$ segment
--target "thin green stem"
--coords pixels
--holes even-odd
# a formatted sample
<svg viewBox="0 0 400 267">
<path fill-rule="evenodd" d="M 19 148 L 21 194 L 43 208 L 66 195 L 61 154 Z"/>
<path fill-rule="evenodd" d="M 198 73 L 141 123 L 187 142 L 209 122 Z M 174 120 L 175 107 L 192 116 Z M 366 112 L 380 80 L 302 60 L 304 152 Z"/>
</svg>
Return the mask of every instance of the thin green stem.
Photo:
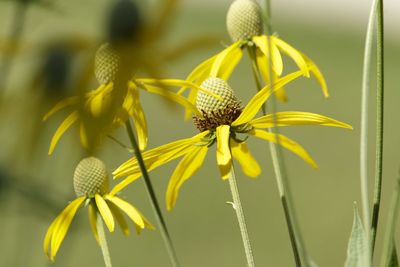
<svg viewBox="0 0 400 267">
<path fill-rule="evenodd" d="M 383 163 L 383 146 L 384 124 L 384 23 L 383 4 L 383 0 L 378 0 L 376 16 L 377 26 L 377 103 L 376 126 L 376 151 L 375 180 L 374 193 L 371 230 L 371 241 L 372 257 L 374 252 L 375 242 L 378 224 L 381 198 L 382 185 Z"/>
<path fill-rule="evenodd" d="M 380 267 L 388 267 L 392 254 L 394 242 L 394 238 L 395 228 L 397 224 L 398 215 L 400 207 L 400 171 L 398 177 L 396 181 L 396 185 L 392 197 L 391 206 L 390 206 L 384 241 L 382 253 L 381 263 Z"/>
<path fill-rule="evenodd" d="M 164 219 L 152 184 L 147 170 L 140 150 L 138 145 L 133 131 L 132 126 L 129 120 L 126 120 L 126 126 L 127 132 L 132 146 L 137 160 L 143 177 L 145 182 L 146 187 L 152 206 L 154 212 L 157 220 L 158 225 L 160 229 L 163 240 L 168 252 L 172 266 L 177 267 L 179 266 L 179 264 L 174 247 L 171 240 L 166 224 Z"/>
<path fill-rule="evenodd" d="M 102 218 L 101 216 L 97 216 L 97 220 L 96 223 L 98 231 L 99 241 L 103 256 L 105 264 L 106 267 L 112 267 L 112 265 L 109 251 L 105 234 L 104 226 L 103 223 Z"/>
<path fill-rule="evenodd" d="M 247 230 L 245 219 L 241 203 L 238 189 L 233 165 L 232 166 L 230 172 L 230 174 L 229 183 L 233 201 L 233 207 L 236 213 L 237 218 L 239 225 L 243 243 L 245 250 L 245 251 L 248 267 L 254 267 L 255 265 L 250 242 L 249 236 Z"/>
</svg>

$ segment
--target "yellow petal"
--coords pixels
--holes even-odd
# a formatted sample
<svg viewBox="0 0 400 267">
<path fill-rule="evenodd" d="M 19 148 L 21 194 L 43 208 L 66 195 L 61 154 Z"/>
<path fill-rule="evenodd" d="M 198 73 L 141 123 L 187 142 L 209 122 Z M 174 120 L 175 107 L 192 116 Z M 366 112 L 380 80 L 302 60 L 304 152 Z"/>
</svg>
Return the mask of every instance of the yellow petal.
<svg viewBox="0 0 400 267">
<path fill-rule="evenodd" d="M 229 178 L 230 177 L 231 159 L 231 154 L 229 146 L 230 132 L 230 126 L 226 125 L 222 125 L 216 128 L 216 132 L 217 146 L 216 155 L 218 166 L 220 170 L 221 176 L 221 178 L 225 180 Z"/>
<path fill-rule="evenodd" d="M 353 129 L 350 125 L 328 117 L 321 115 L 313 113 L 308 112 L 286 111 L 288 112 L 279 112 L 275 113 L 276 126 L 283 126 L 306 125 L 317 125 L 338 127 L 342 128 Z M 249 124 L 256 128 L 269 128 L 274 127 L 274 116 L 271 114 L 252 120 Z"/>
<path fill-rule="evenodd" d="M 251 154 L 245 142 L 242 142 L 238 143 L 232 139 L 231 140 L 231 150 L 233 158 L 235 158 L 239 163 L 243 171 L 247 176 L 251 177 L 255 177 L 259 176 L 261 172 L 261 168 L 257 162 Z"/>
<path fill-rule="evenodd" d="M 224 80 L 228 80 L 231 75 L 231 74 L 236 67 L 240 61 L 243 55 L 243 52 L 241 48 L 240 50 L 240 45 L 239 47 L 234 49 L 228 54 L 226 58 L 222 63 L 220 69 L 220 70 L 216 76 Z"/>
<path fill-rule="evenodd" d="M 199 116 L 202 116 L 201 112 L 196 108 L 196 106 L 191 103 L 184 97 L 176 93 L 174 93 L 163 88 L 160 88 L 155 86 L 142 84 L 141 87 L 142 88 L 147 91 L 153 93 L 158 94 L 166 98 L 179 104 Z"/>
<path fill-rule="evenodd" d="M 311 74 L 315 75 L 314 76 L 317 80 L 323 92 L 325 98 L 329 97 L 329 94 L 326 82 L 323 76 L 323 75 L 316 64 L 310 59 L 305 55 L 303 53 L 303 56 L 305 59 L 310 70 Z"/>
<path fill-rule="evenodd" d="M 121 229 L 124 235 L 128 236 L 130 233 L 128 225 L 123 215 L 117 206 L 108 200 L 106 196 L 107 201 L 109 201 L 110 202 L 109 207 L 110 208 L 113 215 Z"/>
<path fill-rule="evenodd" d="M 129 218 L 137 225 L 143 229 L 145 226 L 145 224 L 141 215 L 137 210 L 137 209 L 127 202 L 117 197 L 113 196 L 107 195 L 107 200 L 108 200 L 114 204 L 128 215 Z"/>
<path fill-rule="evenodd" d="M 237 41 L 230 46 L 226 48 L 221 52 L 218 54 L 214 62 L 213 63 L 210 74 L 211 77 L 219 77 L 219 73 L 224 73 L 225 70 L 222 69 L 223 66 L 230 66 L 227 64 L 223 64 L 229 61 L 228 60 L 232 58 L 231 54 L 234 52 L 237 58 L 238 52 L 237 50 L 240 50 L 241 42 L 242 41 Z"/>
<path fill-rule="evenodd" d="M 190 103 L 195 104 L 197 96 L 197 91 L 193 90 L 191 90 L 188 96 L 188 98 L 187 98 Z M 192 118 L 192 111 L 189 109 L 185 109 L 185 120 L 188 120 Z"/>
<path fill-rule="evenodd" d="M 83 196 L 76 199 L 69 204 L 62 212 L 59 216 L 57 222 L 54 227 L 53 232 L 51 239 L 51 248 L 50 259 L 54 261 L 54 259 L 67 232 L 76 213 L 78 209 L 87 197 Z"/>
<path fill-rule="evenodd" d="M 303 71 L 297 71 L 276 80 L 273 85 L 273 89 L 272 91 L 270 85 L 268 85 L 258 92 L 249 102 L 246 106 L 241 114 L 231 125 L 236 126 L 246 123 L 253 119 L 262 106 L 272 94 L 283 87 L 290 82 L 303 75 Z"/>
<path fill-rule="evenodd" d="M 97 227 L 97 223 L 96 225 L 97 219 L 97 211 L 93 203 L 90 203 L 88 207 L 88 210 L 89 220 L 93 235 L 94 235 L 96 242 L 100 245 L 99 237 Z"/>
<path fill-rule="evenodd" d="M 102 91 L 100 92 L 94 96 L 93 96 L 89 102 L 89 105 L 91 113 L 94 117 L 99 117 L 102 113 L 104 109 L 104 100 L 105 96 L 104 91 Z"/>
<path fill-rule="evenodd" d="M 62 216 L 57 216 L 56 218 L 49 227 L 46 233 L 44 240 L 43 247 L 44 251 L 48 258 L 51 258 L 50 255 L 51 252 L 49 251 L 50 247 L 50 245 L 51 239 L 54 233 L 55 226 L 59 223 L 58 221 L 64 217 Z"/>
<path fill-rule="evenodd" d="M 183 158 L 175 169 L 170 179 L 167 190 L 166 197 L 167 209 L 170 210 L 174 207 L 176 201 L 179 194 L 179 190 L 183 183 L 193 175 L 201 166 L 203 162 L 208 150 L 208 146 L 200 146 L 196 147 L 191 147 L 191 150 Z"/>
<path fill-rule="evenodd" d="M 265 58 L 265 60 L 262 65 L 268 66 L 269 62 L 268 58 L 271 56 L 272 66 L 272 71 L 278 76 L 282 75 L 283 69 L 283 62 L 279 50 L 275 44 L 273 42 L 272 38 L 270 39 L 271 41 L 271 54 L 270 56 L 269 49 L 268 40 L 267 36 L 263 35 L 264 36 L 256 36 L 252 38 L 252 40 L 263 54 L 264 54 Z"/>
<path fill-rule="evenodd" d="M 80 125 L 80 140 L 83 147 L 87 149 L 89 148 L 89 142 L 86 130 L 84 125 L 85 124 L 81 122 Z"/>
<path fill-rule="evenodd" d="M 141 104 L 139 98 L 138 94 L 130 94 L 133 99 L 134 106 L 131 110 L 133 119 L 134 117 L 134 123 L 137 134 L 139 148 L 143 151 L 147 146 L 148 140 L 148 131 L 146 118 Z"/>
<path fill-rule="evenodd" d="M 48 153 L 50 155 L 52 154 L 54 150 L 56 145 L 61 137 L 71 125 L 77 121 L 78 117 L 78 112 L 76 111 L 74 111 L 64 120 L 58 128 L 53 136 L 51 141 L 50 146 Z"/>
<path fill-rule="evenodd" d="M 55 105 L 43 118 L 44 122 L 46 120 L 55 113 L 69 106 L 71 106 L 79 103 L 79 97 L 73 96 L 75 97 L 70 97 L 63 100 L 62 100 Z"/>
<path fill-rule="evenodd" d="M 95 201 L 100 214 L 102 217 L 106 225 L 110 232 L 113 232 L 114 230 L 114 221 L 113 216 L 109 207 L 103 197 L 98 194 L 96 194 L 95 197 Z"/>
<path fill-rule="evenodd" d="M 313 168 L 317 168 L 317 164 L 315 162 L 304 148 L 294 141 L 283 135 L 271 133 L 261 130 L 253 129 L 252 131 L 248 132 L 248 133 L 252 135 L 271 142 L 278 143 L 277 136 L 279 139 L 279 145 L 280 145 L 285 148 L 294 153 L 311 165 Z"/>
<path fill-rule="evenodd" d="M 274 36 L 271 36 L 271 41 L 282 51 L 290 57 L 291 57 L 296 64 L 303 72 L 306 77 L 309 77 L 309 73 L 308 66 L 301 52 L 297 50 L 282 40 Z"/>
</svg>

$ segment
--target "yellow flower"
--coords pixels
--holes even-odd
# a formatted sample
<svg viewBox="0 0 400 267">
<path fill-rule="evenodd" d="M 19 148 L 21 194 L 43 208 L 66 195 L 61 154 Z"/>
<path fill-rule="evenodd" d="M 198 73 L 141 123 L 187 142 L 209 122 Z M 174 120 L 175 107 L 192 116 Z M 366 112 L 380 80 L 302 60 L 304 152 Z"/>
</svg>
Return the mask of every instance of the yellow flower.
<svg viewBox="0 0 400 267">
<path fill-rule="evenodd" d="M 207 153 L 213 144 L 217 143 L 216 156 L 222 179 L 228 179 L 232 161 L 232 157 L 238 161 L 244 173 L 250 177 L 256 177 L 260 174 L 261 170 L 257 162 L 250 153 L 245 141 L 248 136 L 254 136 L 267 141 L 278 143 L 285 148 L 299 156 L 316 169 L 316 164 L 307 151 L 294 141 L 283 135 L 277 135 L 264 130 L 268 128 L 299 125 L 316 125 L 331 126 L 351 129 L 351 125 L 314 113 L 293 111 L 279 112 L 262 116 L 258 118 L 254 118 L 264 103 L 270 96 L 295 79 L 303 75 L 301 70 L 285 76 L 276 80 L 271 91 L 270 86 L 266 86 L 255 95 L 243 109 L 228 84 L 222 79 L 213 77 L 204 81 L 201 86 L 220 96 L 224 101 L 220 101 L 201 92 L 197 96 L 196 102 L 197 108 L 203 112 L 203 117 L 194 116 L 194 123 L 201 133 L 189 138 L 176 141 L 150 150 L 143 153 L 145 164 L 149 171 L 179 157 L 183 157 L 171 176 L 166 194 L 167 208 L 172 209 L 177 199 L 180 187 L 188 179 L 200 168 Z M 113 178 L 128 177 L 115 186 L 110 194 L 114 194 L 141 176 L 140 170 L 135 157 L 124 163 L 113 172 Z"/>
<path fill-rule="evenodd" d="M 199 65 L 188 75 L 187 80 L 196 84 L 200 84 L 209 77 L 216 77 L 227 80 L 243 56 L 243 49 L 248 47 L 253 55 L 254 60 L 253 64 L 257 64 L 263 78 L 266 83 L 270 82 L 268 67 L 270 54 L 272 63 L 271 70 L 275 80 L 283 74 L 283 62 L 281 52 L 290 57 L 303 72 L 304 76 L 310 77 L 310 74 L 314 75 L 319 83 L 325 97 L 329 96 L 327 86 L 324 78 L 321 72 L 315 63 L 304 54 L 274 35 L 269 36 L 263 35 L 263 25 L 262 10 L 256 1 L 252 0 L 235 0 L 231 5 L 228 11 L 227 18 L 227 28 L 230 36 L 234 43 L 217 54 L 206 60 Z M 286 101 L 287 97 L 284 90 L 278 90 L 275 95 L 282 101 Z M 191 91 L 188 96 L 189 101 L 193 104 L 196 100 L 197 92 Z M 186 115 L 186 119 L 190 118 L 192 112 L 187 110 Z M 180 93 L 183 93 L 184 87 Z"/>
<path fill-rule="evenodd" d="M 114 232 L 115 224 L 114 219 L 115 219 L 125 235 L 129 235 L 129 227 L 121 211 L 125 212 L 128 217 L 133 221 L 138 235 L 142 229 L 147 228 L 153 230 L 154 228 L 144 216 L 137 209 L 127 202 L 116 196 L 108 194 L 108 177 L 105 165 L 102 161 L 93 157 L 82 159 L 76 168 L 74 175 L 74 187 L 77 198 L 70 203 L 56 218 L 49 227 L 44 239 L 44 250 L 48 257 L 53 261 L 66 235 L 74 217 L 80 207 L 84 206 L 88 206 L 88 211 L 90 223 L 94 236 L 99 243 L 96 221 L 99 213 L 110 232 Z"/>
<path fill-rule="evenodd" d="M 133 118 L 138 137 L 139 146 L 141 150 L 144 150 L 147 144 L 147 125 L 145 115 L 139 99 L 139 89 L 158 94 L 183 106 L 187 109 L 197 113 L 195 106 L 182 96 L 181 96 L 165 88 L 172 86 L 181 87 L 183 86 L 192 88 L 194 90 L 203 90 L 198 86 L 187 81 L 172 79 L 142 79 L 136 78 L 129 81 L 125 92 L 115 92 L 114 87 L 114 81 L 118 71 L 119 57 L 115 50 L 108 44 L 103 44 L 96 53 L 95 64 L 95 74 L 100 86 L 96 89 L 81 96 L 75 96 L 64 99 L 57 104 L 44 116 L 44 120 L 46 120 L 55 113 L 65 108 L 70 107 L 74 108 L 73 112 L 68 115 L 60 125 L 53 136 L 48 153 L 52 154 L 56 145 L 63 134 L 75 123 L 79 123 L 80 140 L 82 145 L 86 148 L 93 148 L 99 141 L 98 139 L 104 136 L 111 130 L 123 124 L 129 117 Z"/>
</svg>

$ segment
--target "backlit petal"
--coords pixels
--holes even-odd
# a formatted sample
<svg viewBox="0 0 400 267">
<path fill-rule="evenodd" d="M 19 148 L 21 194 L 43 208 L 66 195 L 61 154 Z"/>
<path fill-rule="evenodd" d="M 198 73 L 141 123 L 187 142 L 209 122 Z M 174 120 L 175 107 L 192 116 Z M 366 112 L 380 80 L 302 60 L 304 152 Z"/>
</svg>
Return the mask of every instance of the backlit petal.
<svg viewBox="0 0 400 267">
<path fill-rule="evenodd" d="M 231 125 L 236 126 L 246 123 L 253 119 L 263 105 L 273 93 L 280 89 L 290 82 L 303 75 L 303 71 L 297 71 L 278 79 L 274 82 L 273 89 L 268 85 L 258 92 L 249 102 L 246 106 L 241 114 Z"/>
<path fill-rule="evenodd" d="M 272 37 L 271 40 L 271 51 L 272 71 L 278 76 L 282 75 L 283 69 L 283 63 L 281 55 L 278 48 L 277 47 L 273 42 Z M 264 55 L 266 60 L 263 63 L 264 66 L 268 66 L 269 62 L 268 59 L 270 56 L 269 49 L 268 40 L 267 36 L 263 35 L 264 36 L 256 36 L 252 38 L 252 40 Z"/>
<path fill-rule="evenodd" d="M 211 71 L 209 76 L 214 77 L 219 77 L 220 73 L 224 73 L 225 70 L 222 69 L 223 66 L 227 67 L 229 65 L 225 63 L 232 59 L 232 54 L 234 54 L 234 57 L 238 57 L 238 51 L 236 50 L 240 50 L 241 42 L 242 41 L 237 41 L 230 46 L 226 48 L 221 52 L 218 54 L 212 66 Z"/>
<path fill-rule="evenodd" d="M 294 141 L 283 135 L 277 134 L 272 133 L 261 130 L 253 129 L 252 131 L 248 132 L 248 133 L 252 135 L 271 142 L 278 143 L 277 136 L 279 139 L 279 145 L 289 150 L 294 153 L 300 157 L 308 163 L 314 168 L 317 168 L 317 164 L 315 162 L 304 148 Z"/>
<path fill-rule="evenodd" d="M 216 155 L 218 166 L 220 170 L 221 176 L 221 178 L 225 180 L 229 178 L 230 176 L 230 170 L 232 161 L 231 160 L 231 154 L 229 145 L 230 133 L 230 126 L 228 125 L 222 125 L 216 128 L 216 132 L 217 146 Z"/>
<path fill-rule="evenodd" d="M 309 77 L 309 71 L 308 66 L 301 52 L 297 50 L 293 47 L 287 43 L 280 39 L 274 36 L 271 36 L 271 41 L 282 51 L 290 57 L 291 57 L 296 64 L 299 68 L 299 69 L 303 70 L 303 74 L 307 77 Z"/>
<path fill-rule="evenodd" d="M 313 113 L 307 112 L 288 111 L 284 112 L 279 112 L 275 113 L 275 116 L 269 114 L 253 120 L 249 124 L 256 128 L 268 128 L 276 126 L 283 126 L 306 125 L 317 125 L 338 127 L 342 128 L 353 129 L 350 125 L 328 117 L 321 115 Z M 275 120 L 276 124 L 274 124 L 274 116 Z"/>
<path fill-rule="evenodd" d="M 243 171 L 247 176 L 251 177 L 255 177 L 259 176 L 261 172 L 261 168 L 257 162 L 251 154 L 245 142 L 236 143 L 232 138 L 230 142 L 231 146 L 231 150 L 233 158 L 235 158 L 239 163 Z"/>
<path fill-rule="evenodd" d="M 208 150 L 208 146 L 200 146 L 196 147 L 192 147 L 190 152 L 186 154 L 175 169 L 170 179 L 167 190 L 166 197 L 167 209 L 170 210 L 174 207 L 176 201 L 179 194 L 179 190 L 183 183 L 193 175 L 201 166 L 203 162 Z"/>
<path fill-rule="evenodd" d="M 50 146 L 48 153 L 50 155 L 52 154 L 59 140 L 64 133 L 70 128 L 72 124 L 76 122 L 78 118 L 78 112 L 76 111 L 74 111 L 64 120 L 58 128 L 53 136 L 51 141 Z"/>
<path fill-rule="evenodd" d="M 75 105 L 79 103 L 79 97 L 75 96 L 74 97 L 70 97 L 62 100 L 55 105 L 43 118 L 43 120 L 46 120 L 55 113 L 69 106 Z"/>
<path fill-rule="evenodd" d="M 94 235 L 96 242 L 100 245 L 99 237 L 97 227 L 97 223 L 96 225 L 97 219 L 97 210 L 93 203 L 90 203 L 88 206 L 88 210 L 89 220 L 93 235 Z"/>
<path fill-rule="evenodd" d="M 128 215 L 129 218 L 137 225 L 143 229 L 145 226 L 145 224 L 141 215 L 132 205 L 125 201 L 117 197 L 113 196 L 107 195 L 107 200 L 113 203 L 114 204 Z"/>
<path fill-rule="evenodd" d="M 59 216 L 57 222 L 54 227 L 53 232 L 51 239 L 51 248 L 50 259 L 54 261 L 54 259 L 68 230 L 75 215 L 78 209 L 82 204 L 87 197 L 83 196 L 76 199 L 69 204 L 62 212 Z"/>
<path fill-rule="evenodd" d="M 113 217 L 110 209 L 103 197 L 98 194 L 96 194 L 95 197 L 95 201 L 100 214 L 102 217 L 106 225 L 110 232 L 113 232 L 114 230 L 114 226 L 115 226 Z"/>
</svg>

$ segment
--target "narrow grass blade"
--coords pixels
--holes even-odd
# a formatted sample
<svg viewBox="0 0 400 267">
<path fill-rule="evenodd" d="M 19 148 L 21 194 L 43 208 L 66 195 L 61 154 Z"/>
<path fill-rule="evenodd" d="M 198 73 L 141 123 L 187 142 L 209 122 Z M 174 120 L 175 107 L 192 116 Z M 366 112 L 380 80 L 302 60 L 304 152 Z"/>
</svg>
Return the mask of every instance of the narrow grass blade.
<svg viewBox="0 0 400 267">
<path fill-rule="evenodd" d="M 346 267 L 362 267 L 369 266 L 369 252 L 368 254 L 369 247 L 369 243 L 361 220 L 359 214 L 356 204 L 354 207 L 354 219 L 351 233 L 350 238 L 348 243 L 347 254 L 347 258 L 344 265 Z"/>
</svg>

